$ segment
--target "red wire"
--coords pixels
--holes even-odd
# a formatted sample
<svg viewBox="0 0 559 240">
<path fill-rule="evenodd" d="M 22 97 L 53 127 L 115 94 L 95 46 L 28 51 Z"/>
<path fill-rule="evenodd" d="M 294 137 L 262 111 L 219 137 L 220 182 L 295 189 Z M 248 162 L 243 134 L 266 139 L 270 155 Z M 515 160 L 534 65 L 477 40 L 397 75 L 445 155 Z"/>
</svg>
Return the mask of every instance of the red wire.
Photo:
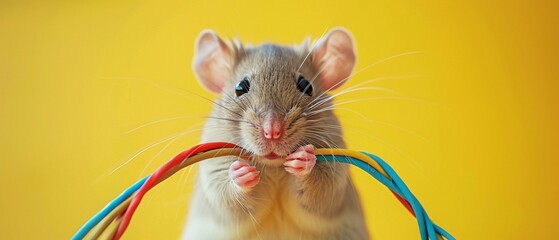
<svg viewBox="0 0 559 240">
<path fill-rule="evenodd" d="M 399 195 L 393 191 L 391 189 L 391 191 L 393 194 L 406 209 L 415 217 L 416 217 L 415 212 L 414 213 L 413 209 L 408 201 L 404 199 Z"/>
<path fill-rule="evenodd" d="M 177 155 L 151 175 L 138 191 L 135 195 L 130 204 L 126 210 L 122 218 L 122 221 L 113 237 L 113 240 L 119 240 L 125 231 L 130 222 L 131 218 L 138 206 L 144 195 L 158 182 L 159 178 L 163 175 L 170 169 L 178 165 L 182 162 L 187 158 L 202 152 L 204 152 L 215 149 L 224 148 L 237 148 L 239 147 L 231 143 L 221 142 L 215 142 L 211 143 L 206 143 L 197 145 L 186 150 L 182 152 Z"/>
<path fill-rule="evenodd" d="M 122 217 L 122 220 L 112 240 L 119 240 L 127 228 L 134 213 L 143 197 L 149 190 L 155 186 L 161 176 L 165 174 L 170 169 L 178 165 L 187 158 L 202 152 L 222 148 L 240 148 L 233 144 L 225 142 L 213 142 L 211 143 L 206 143 L 197 145 L 186 150 L 178 154 L 172 159 L 153 173 L 137 192 Z M 393 194 L 399 201 L 414 217 L 416 216 L 410 203 L 391 190 Z"/>
</svg>

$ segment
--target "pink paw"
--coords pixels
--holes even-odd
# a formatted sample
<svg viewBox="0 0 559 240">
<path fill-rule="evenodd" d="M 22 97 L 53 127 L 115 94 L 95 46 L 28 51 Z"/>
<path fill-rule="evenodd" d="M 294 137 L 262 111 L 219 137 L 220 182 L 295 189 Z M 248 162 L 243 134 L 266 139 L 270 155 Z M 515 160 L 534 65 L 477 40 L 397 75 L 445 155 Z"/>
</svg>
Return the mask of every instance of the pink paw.
<svg viewBox="0 0 559 240">
<path fill-rule="evenodd" d="M 287 156 L 287 160 L 284 164 L 286 171 L 300 178 L 306 177 L 312 170 L 316 163 L 316 157 L 314 153 L 314 149 L 313 145 L 306 145 L 299 148 L 294 152 Z"/>
<path fill-rule="evenodd" d="M 244 162 L 236 161 L 231 164 L 229 171 L 229 175 L 234 184 L 243 190 L 248 191 L 252 189 L 260 180 L 259 173 L 254 166 L 250 166 L 250 165 Z"/>
</svg>

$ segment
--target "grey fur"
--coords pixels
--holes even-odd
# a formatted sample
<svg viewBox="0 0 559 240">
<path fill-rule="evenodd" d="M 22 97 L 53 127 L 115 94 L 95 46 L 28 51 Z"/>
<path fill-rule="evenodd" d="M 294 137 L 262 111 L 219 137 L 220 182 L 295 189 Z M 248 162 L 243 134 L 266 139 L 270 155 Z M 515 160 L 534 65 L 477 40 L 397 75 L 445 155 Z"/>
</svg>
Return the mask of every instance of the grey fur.
<svg viewBox="0 0 559 240">
<path fill-rule="evenodd" d="M 268 160 L 256 157 L 249 164 L 255 165 L 260 172 L 261 181 L 250 191 L 243 191 L 235 186 L 230 179 L 226 170 L 238 158 L 222 157 L 200 162 L 196 186 L 190 208 L 184 239 L 369 239 L 358 195 L 351 181 L 347 165 L 340 163 L 317 163 L 307 178 L 299 179 L 286 172 L 282 167 L 283 160 Z M 284 138 L 273 146 L 277 155 L 286 156 L 302 145 L 311 144 L 318 148 L 323 147 L 345 148 L 341 127 L 336 116 L 330 110 L 309 115 L 309 103 L 328 98 L 317 77 L 313 83 L 313 97 L 303 94 L 297 88 L 297 79 L 300 73 L 310 80 L 317 75 L 319 67 L 312 55 L 301 65 L 310 50 L 306 44 L 300 47 L 289 47 L 267 44 L 255 47 L 244 47 L 238 42 L 230 46 L 232 65 L 230 77 L 224 86 L 221 98 L 217 100 L 203 133 L 202 142 L 225 141 L 240 145 L 255 155 L 265 154 L 263 140 L 260 131 L 260 119 L 267 114 L 273 114 L 284 119 L 287 127 Z M 234 85 L 246 76 L 250 78 L 250 91 L 239 97 L 235 96 Z M 332 103 L 326 100 L 319 108 L 329 108 Z"/>
</svg>

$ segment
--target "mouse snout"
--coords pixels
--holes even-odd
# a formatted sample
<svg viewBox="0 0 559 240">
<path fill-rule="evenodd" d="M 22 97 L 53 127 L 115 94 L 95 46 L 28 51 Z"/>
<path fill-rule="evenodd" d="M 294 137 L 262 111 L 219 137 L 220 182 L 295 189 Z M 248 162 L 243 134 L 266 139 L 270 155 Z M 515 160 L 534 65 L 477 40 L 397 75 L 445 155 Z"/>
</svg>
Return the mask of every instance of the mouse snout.
<svg viewBox="0 0 559 240">
<path fill-rule="evenodd" d="M 284 134 L 285 130 L 284 129 L 284 121 L 279 117 L 271 115 L 267 115 L 263 120 L 262 125 L 262 135 L 265 140 L 277 140 L 281 138 Z"/>
</svg>

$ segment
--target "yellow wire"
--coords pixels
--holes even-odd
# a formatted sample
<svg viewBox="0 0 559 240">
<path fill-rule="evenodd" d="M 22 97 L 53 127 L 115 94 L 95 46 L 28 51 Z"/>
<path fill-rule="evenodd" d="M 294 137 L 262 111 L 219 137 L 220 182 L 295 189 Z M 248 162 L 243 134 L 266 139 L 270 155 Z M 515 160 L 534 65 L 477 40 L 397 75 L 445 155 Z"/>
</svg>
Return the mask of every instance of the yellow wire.
<svg viewBox="0 0 559 240">
<path fill-rule="evenodd" d="M 225 156 L 236 156 L 246 160 L 250 158 L 250 154 L 245 154 L 242 149 L 234 148 L 223 148 L 221 149 L 217 149 L 197 154 L 186 159 L 178 165 L 170 169 L 159 179 L 157 183 L 160 183 L 174 174 L 179 170 L 183 168 L 206 159 Z M 84 239 L 97 239 L 100 235 L 109 231 L 114 232 L 108 236 L 109 240 L 116 232 L 117 227 L 113 229 L 110 227 L 114 225 L 114 220 L 126 210 L 132 199 L 132 196 L 119 205 L 96 225 L 91 231 Z M 120 221 L 116 226 L 120 225 Z"/>
<path fill-rule="evenodd" d="M 316 149 L 315 151 L 315 155 L 331 155 L 346 156 L 354 158 L 363 161 L 367 163 L 376 170 L 382 174 L 386 177 L 391 180 L 392 179 L 378 163 L 372 158 L 367 155 L 357 151 L 350 150 L 344 149 L 339 149 L 323 148 L 321 149 Z M 437 232 L 437 239 L 439 240 L 443 240 L 445 239 L 441 234 Z"/>
<path fill-rule="evenodd" d="M 352 157 L 353 158 L 358 159 L 367 163 L 379 172 L 389 179 L 391 179 L 391 178 L 378 163 L 368 156 L 360 152 L 344 149 L 320 148 L 322 149 L 316 149 L 315 152 L 316 155 L 335 155 Z"/>
<path fill-rule="evenodd" d="M 211 150 L 201 153 L 195 155 L 188 158 L 183 161 L 178 165 L 170 169 L 159 179 L 158 183 L 166 179 L 181 169 L 188 166 L 206 159 L 219 157 L 226 156 L 235 156 L 245 160 L 251 159 L 251 155 L 245 150 L 237 148 L 221 148 L 219 149 Z"/>
<path fill-rule="evenodd" d="M 236 148 L 223 148 L 212 150 L 197 154 L 186 159 L 176 166 L 170 169 L 159 179 L 157 183 L 160 183 L 174 174 L 181 169 L 206 159 L 227 156 L 235 156 L 245 160 L 251 159 L 251 155 L 242 149 Z M 102 232 L 107 233 L 102 236 L 102 239 L 111 239 L 120 224 L 121 219 L 120 217 L 113 221 L 112 220 L 119 216 L 128 206 L 132 198 L 132 197 L 122 203 L 104 219 L 100 223 L 100 228 L 96 227 L 92 235 L 96 237 Z M 351 150 L 343 149 L 322 148 L 314 150 L 316 155 L 329 155 L 346 156 L 360 160 L 368 164 L 383 175 L 389 179 L 392 179 L 379 164 L 375 160 L 360 152 Z M 444 239 L 441 235 L 437 233 L 437 238 L 440 240 Z M 107 224 L 112 222 L 112 224 Z"/>
<path fill-rule="evenodd" d="M 111 212 L 101 221 L 100 221 L 98 225 L 95 226 L 85 238 L 86 239 L 98 239 L 101 234 L 106 231 L 106 229 L 113 221 L 116 218 L 126 210 L 132 199 L 132 196 L 125 201 L 119 205 Z"/>
<path fill-rule="evenodd" d="M 200 153 L 190 157 L 181 162 L 180 164 L 170 169 L 156 182 L 159 183 L 167 179 L 181 169 L 206 159 L 227 156 L 235 156 L 245 160 L 251 159 L 251 155 L 247 153 L 243 150 L 238 148 L 221 148 Z M 372 160 L 366 155 L 356 151 L 337 149 L 322 148 L 324 149 L 315 149 L 315 155 L 344 155 L 365 161 L 366 162 L 382 174 L 389 178 L 390 178 L 377 162 Z M 92 230 L 92 240 L 105 230 L 111 221 L 125 211 L 131 200 L 131 198 L 130 198 L 119 205 Z"/>
<path fill-rule="evenodd" d="M 122 217 L 119 215 L 108 227 L 99 238 L 99 239 L 106 240 L 112 240 L 114 235 L 115 235 L 120 224 L 122 220 Z"/>
</svg>

